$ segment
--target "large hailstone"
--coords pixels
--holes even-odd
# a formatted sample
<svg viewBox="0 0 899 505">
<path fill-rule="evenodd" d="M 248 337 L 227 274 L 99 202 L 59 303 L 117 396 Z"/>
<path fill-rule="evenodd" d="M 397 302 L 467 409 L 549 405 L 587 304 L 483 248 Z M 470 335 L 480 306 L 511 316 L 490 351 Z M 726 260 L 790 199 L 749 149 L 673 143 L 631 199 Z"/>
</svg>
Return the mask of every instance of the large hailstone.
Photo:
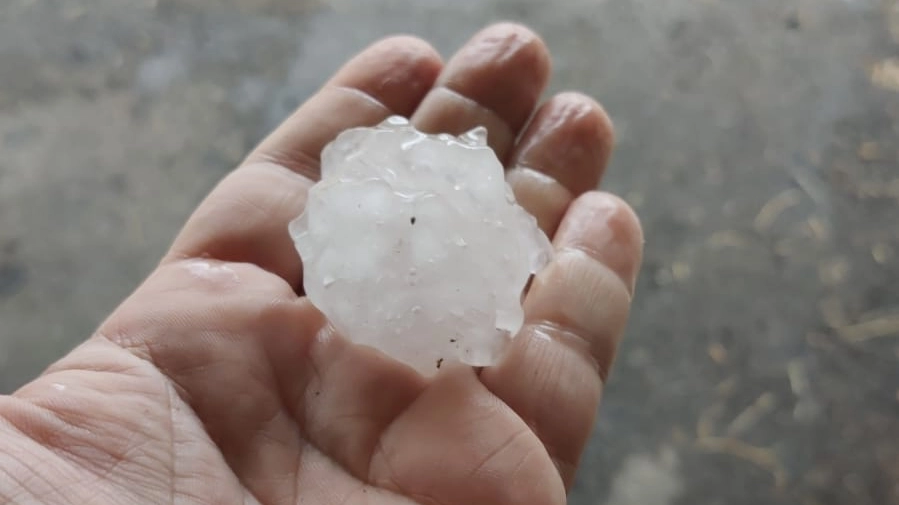
<svg viewBox="0 0 899 505">
<path fill-rule="evenodd" d="M 415 130 L 404 118 L 392 117 L 375 127 L 346 130 L 322 152 L 322 179 L 311 188 L 304 213 L 290 224 L 289 230 L 304 263 L 304 289 L 311 302 L 326 315 L 337 330 L 351 341 L 376 348 L 428 376 L 454 360 L 473 366 L 493 366 L 523 323 L 522 294 L 529 277 L 547 263 L 551 255 L 550 243 L 531 215 L 517 204 L 504 176 L 503 166 L 486 143 L 486 130 L 479 127 L 461 136 L 429 135 Z"/>
</svg>

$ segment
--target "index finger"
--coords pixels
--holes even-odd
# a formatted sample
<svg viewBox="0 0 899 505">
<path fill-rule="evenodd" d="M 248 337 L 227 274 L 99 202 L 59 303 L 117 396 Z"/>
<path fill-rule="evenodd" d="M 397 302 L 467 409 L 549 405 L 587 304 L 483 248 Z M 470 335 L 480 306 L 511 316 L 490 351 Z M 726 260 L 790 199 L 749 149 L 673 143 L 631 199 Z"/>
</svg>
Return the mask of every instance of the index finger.
<svg viewBox="0 0 899 505">
<path fill-rule="evenodd" d="M 372 45 L 350 61 L 316 94 L 307 101 L 253 151 L 244 163 L 221 182 L 192 215 L 163 261 L 204 256 L 219 260 L 252 263 L 283 278 L 298 290 L 301 282 L 302 265 L 287 232 L 287 224 L 303 211 L 308 190 L 318 178 L 319 155 L 323 147 L 346 128 L 375 125 L 392 114 L 409 115 L 416 108 L 435 80 L 442 66 L 439 55 L 429 44 L 417 38 L 400 36 L 386 39 Z"/>
</svg>

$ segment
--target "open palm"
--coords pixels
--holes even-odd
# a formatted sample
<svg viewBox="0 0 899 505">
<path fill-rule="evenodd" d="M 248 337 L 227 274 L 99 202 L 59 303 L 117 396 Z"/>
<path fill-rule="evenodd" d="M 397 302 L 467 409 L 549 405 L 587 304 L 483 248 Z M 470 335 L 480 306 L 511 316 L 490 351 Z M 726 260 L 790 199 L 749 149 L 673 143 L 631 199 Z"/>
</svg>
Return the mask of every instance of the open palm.
<svg viewBox="0 0 899 505">
<path fill-rule="evenodd" d="M 486 28 L 446 63 L 422 40 L 400 36 L 376 43 L 352 60 L 230 174 L 195 212 L 156 271 L 103 323 L 93 337 L 12 396 L 0 397 L 0 503 L 335 504 L 562 504 L 594 419 L 604 379 L 626 320 L 643 241 L 638 222 L 626 204 L 595 189 L 612 148 L 611 125 L 600 107 L 588 97 L 566 92 L 537 105 L 549 74 L 549 57 L 542 41 L 523 27 L 505 24 Z M 287 223 L 302 211 L 306 192 L 318 177 L 318 152 L 344 128 L 375 124 L 392 114 L 408 116 L 423 130 L 459 133 L 481 124 L 488 128 L 490 144 L 510 168 L 508 177 L 521 204 L 534 214 L 557 248 L 555 259 L 534 281 L 525 301 L 526 325 L 499 366 L 479 370 L 459 365 L 447 367 L 430 380 L 372 350 L 353 345 L 332 333 L 322 315 L 302 296 L 302 266 L 287 233 Z"/>
</svg>

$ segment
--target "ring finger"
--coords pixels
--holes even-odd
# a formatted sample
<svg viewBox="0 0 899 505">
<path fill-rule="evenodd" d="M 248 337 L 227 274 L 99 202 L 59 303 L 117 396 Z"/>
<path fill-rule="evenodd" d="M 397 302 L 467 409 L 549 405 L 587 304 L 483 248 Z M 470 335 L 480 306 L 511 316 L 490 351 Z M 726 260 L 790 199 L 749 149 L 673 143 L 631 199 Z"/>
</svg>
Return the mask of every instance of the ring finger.
<svg viewBox="0 0 899 505">
<path fill-rule="evenodd" d="M 510 172 L 506 175 L 519 203 L 536 217 L 542 230 L 552 237 L 572 199 L 585 192 L 596 188 L 608 162 L 614 142 L 611 122 L 601 106 L 592 99 L 582 94 L 569 92 L 558 94 L 541 106 L 522 134 L 509 159 Z"/>
</svg>

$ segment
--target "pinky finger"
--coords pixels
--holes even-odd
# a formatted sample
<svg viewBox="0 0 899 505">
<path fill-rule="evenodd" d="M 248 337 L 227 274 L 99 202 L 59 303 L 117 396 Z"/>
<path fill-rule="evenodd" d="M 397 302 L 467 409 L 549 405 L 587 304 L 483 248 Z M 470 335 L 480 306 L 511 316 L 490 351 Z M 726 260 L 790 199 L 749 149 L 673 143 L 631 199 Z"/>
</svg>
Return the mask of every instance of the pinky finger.
<svg viewBox="0 0 899 505">
<path fill-rule="evenodd" d="M 525 302 L 526 326 L 513 341 L 512 348 L 498 366 L 482 370 L 481 381 L 520 415 L 531 427 L 545 445 L 566 484 L 570 485 L 578 462 L 593 425 L 603 383 L 606 378 L 627 320 L 635 281 L 642 254 L 642 232 L 637 218 L 628 205 L 618 198 L 603 192 L 588 192 L 576 199 L 569 208 L 553 241 L 557 252 L 553 262 L 535 278 Z"/>
</svg>

